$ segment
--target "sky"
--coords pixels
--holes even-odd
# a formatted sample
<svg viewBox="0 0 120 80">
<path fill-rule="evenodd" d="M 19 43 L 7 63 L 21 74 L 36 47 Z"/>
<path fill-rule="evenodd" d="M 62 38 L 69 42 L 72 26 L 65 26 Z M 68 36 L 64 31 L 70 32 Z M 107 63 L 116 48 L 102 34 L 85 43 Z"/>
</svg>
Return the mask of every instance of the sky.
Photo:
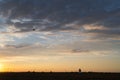
<svg viewBox="0 0 120 80">
<path fill-rule="evenodd" d="M 120 0 L 0 0 L 0 63 L 1 67 L 0 71 L 11 71 L 15 72 L 28 71 L 53 71 L 57 72 L 77 71 L 80 67 L 84 71 L 107 72 L 120 72 L 120 36 Z"/>
</svg>

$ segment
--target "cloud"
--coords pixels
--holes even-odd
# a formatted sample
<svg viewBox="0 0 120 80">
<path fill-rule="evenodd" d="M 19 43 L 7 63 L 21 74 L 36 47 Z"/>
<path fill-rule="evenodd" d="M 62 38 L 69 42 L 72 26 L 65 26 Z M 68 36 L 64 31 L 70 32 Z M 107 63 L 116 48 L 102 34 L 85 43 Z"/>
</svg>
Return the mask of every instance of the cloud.
<svg viewBox="0 0 120 80">
<path fill-rule="evenodd" d="M 18 45 L 5 45 L 6 48 L 24 48 L 32 46 L 29 44 L 20 44 Z"/>
<path fill-rule="evenodd" d="M 120 1 L 118 0 L 39 0 L 41 1 L 35 0 L 1 0 L 0 3 L 0 33 L 4 34 L 7 33 L 17 33 L 36 32 L 43 32 L 47 34 L 52 33 L 52 35 L 58 34 L 54 32 L 67 32 L 71 33 L 72 32 L 75 36 L 77 31 L 78 33 L 79 31 L 79 35 L 83 35 L 92 39 L 105 39 L 109 38 L 114 40 L 116 39 L 117 41 L 120 37 L 119 38 L 120 30 Z M 35 31 L 33 31 L 33 28 L 35 28 Z M 46 39 L 44 38 L 48 39 L 45 37 L 40 37 Z"/>
<path fill-rule="evenodd" d="M 112 52 L 114 52 L 114 55 L 117 54 L 117 51 L 108 50 L 110 51 L 106 50 L 94 50 L 80 49 L 74 49 L 70 52 L 73 54 L 80 55 L 84 55 L 89 56 L 90 55 L 101 56 L 105 56 L 112 55 L 111 51 Z"/>
<path fill-rule="evenodd" d="M 80 49 L 74 49 L 73 48 L 72 53 L 82 53 L 87 52 L 87 53 L 91 51 L 88 50 Z"/>
<path fill-rule="evenodd" d="M 14 38 L 7 35 L 1 35 L 0 33 L 0 49 L 5 47 L 5 45 L 11 42 L 11 43 L 15 41 L 16 40 L 12 39 Z"/>
<path fill-rule="evenodd" d="M 46 30 L 70 30 L 75 28 L 73 27 L 67 27 L 66 29 L 65 25 L 63 28 L 63 25 L 74 22 L 74 21 L 78 21 L 80 26 L 87 24 L 89 25 L 90 24 L 102 25 L 109 28 L 114 27 L 119 27 L 120 25 L 119 23 L 120 19 L 119 21 L 120 14 L 119 16 L 120 10 L 120 1 L 118 0 L 100 0 L 102 1 L 96 0 L 91 0 L 93 1 L 85 0 L 69 0 L 71 1 L 65 0 L 59 0 L 61 1 L 55 0 L 50 0 L 52 1 L 47 0 L 43 1 L 45 0 L 38 1 L 38 0 L 31 1 L 33 0 L 6 0 L 1 2 L 0 7 L 1 14 L 6 17 L 8 17 L 7 24 L 12 25 L 14 24 L 16 28 L 18 28 L 22 31 L 31 31 L 31 28 L 36 25 L 37 27 L 38 25 L 38 29 L 43 31 Z M 23 20 L 24 18 L 28 20 Z M 41 28 L 42 25 L 42 30 Z M 45 21 L 46 20 L 48 21 Z"/>
</svg>

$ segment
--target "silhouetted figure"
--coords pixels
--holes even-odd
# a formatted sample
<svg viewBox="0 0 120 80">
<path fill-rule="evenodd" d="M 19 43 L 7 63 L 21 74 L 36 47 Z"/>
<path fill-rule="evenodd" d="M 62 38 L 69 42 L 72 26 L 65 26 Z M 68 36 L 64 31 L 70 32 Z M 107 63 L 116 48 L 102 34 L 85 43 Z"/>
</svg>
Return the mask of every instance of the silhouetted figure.
<svg viewBox="0 0 120 80">
<path fill-rule="evenodd" d="M 81 73 L 81 69 L 79 67 L 79 73 Z"/>
</svg>

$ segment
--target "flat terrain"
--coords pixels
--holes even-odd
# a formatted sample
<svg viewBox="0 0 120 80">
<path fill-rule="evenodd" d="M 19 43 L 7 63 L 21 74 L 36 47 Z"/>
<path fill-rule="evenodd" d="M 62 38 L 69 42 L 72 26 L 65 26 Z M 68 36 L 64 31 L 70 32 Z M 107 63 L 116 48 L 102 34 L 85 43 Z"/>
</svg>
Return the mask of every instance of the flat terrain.
<svg viewBox="0 0 120 80">
<path fill-rule="evenodd" d="M 86 72 L 87 73 L 83 72 L 85 73 L 71 72 L 47 72 L 49 73 L 45 72 L 10 72 L 12 73 L 8 72 L 10 73 L 0 73 L 0 80 L 120 80 L 120 73 L 96 73 L 90 72 L 88 73 Z"/>
</svg>

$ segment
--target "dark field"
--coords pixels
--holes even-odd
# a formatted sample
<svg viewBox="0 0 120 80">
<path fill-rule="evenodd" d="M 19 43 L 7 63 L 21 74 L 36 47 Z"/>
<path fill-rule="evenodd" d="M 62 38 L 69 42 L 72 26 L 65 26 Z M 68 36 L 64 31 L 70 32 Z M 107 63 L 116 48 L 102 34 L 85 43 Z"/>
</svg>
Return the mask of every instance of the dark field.
<svg viewBox="0 0 120 80">
<path fill-rule="evenodd" d="M 94 73 L 92 72 L 88 73 L 84 73 L 70 72 L 50 72 L 46 73 L 42 72 L 38 73 L 39 72 L 23 72 L 19 73 L 15 72 L 17 73 L 13 72 L 15 73 L 0 73 L 0 80 L 120 80 L 120 73 Z"/>
</svg>

